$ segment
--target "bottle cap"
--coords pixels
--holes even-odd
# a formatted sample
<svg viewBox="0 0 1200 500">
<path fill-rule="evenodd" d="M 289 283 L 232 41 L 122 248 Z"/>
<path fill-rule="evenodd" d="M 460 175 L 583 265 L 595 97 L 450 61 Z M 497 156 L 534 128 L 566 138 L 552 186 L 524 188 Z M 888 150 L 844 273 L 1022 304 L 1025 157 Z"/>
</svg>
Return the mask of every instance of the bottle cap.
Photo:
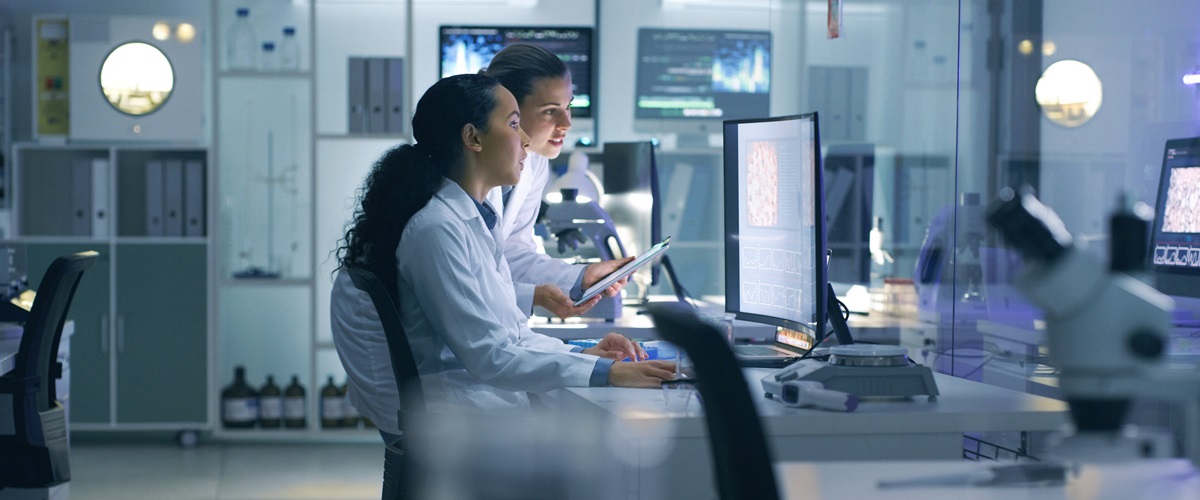
<svg viewBox="0 0 1200 500">
<path fill-rule="evenodd" d="M 291 26 L 285 26 L 283 29 L 283 34 L 286 36 L 291 36 L 295 34 L 295 28 Z"/>
<path fill-rule="evenodd" d="M 236 15 L 239 17 L 244 17 L 248 16 L 249 13 L 249 9 L 245 7 L 240 7 L 236 9 Z"/>
<path fill-rule="evenodd" d="M 272 42 L 263 42 L 262 45 L 262 49 L 265 51 L 273 51 L 275 48 L 275 44 Z"/>
</svg>

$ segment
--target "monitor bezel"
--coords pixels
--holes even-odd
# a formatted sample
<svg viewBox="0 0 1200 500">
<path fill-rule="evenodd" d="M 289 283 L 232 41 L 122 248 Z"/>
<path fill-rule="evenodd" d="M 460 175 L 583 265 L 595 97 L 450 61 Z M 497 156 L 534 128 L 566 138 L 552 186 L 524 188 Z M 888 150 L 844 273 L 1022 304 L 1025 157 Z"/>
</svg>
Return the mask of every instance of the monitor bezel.
<svg viewBox="0 0 1200 500">
<path fill-rule="evenodd" d="M 726 311 L 735 314 L 736 318 L 812 334 L 817 341 L 827 337 L 827 294 L 828 280 L 827 263 L 828 247 L 826 231 L 823 164 L 821 152 L 818 113 L 814 111 L 800 114 L 774 117 L 727 120 L 723 122 L 724 142 L 723 148 L 725 249 L 725 295 Z M 729 140 L 738 135 L 729 133 L 742 124 L 776 122 L 791 120 L 811 120 L 813 128 L 814 171 L 811 181 L 815 183 L 812 200 L 816 246 L 813 255 L 815 260 L 815 288 L 813 292 L 816 299 L 813 326 L 788 319 L 742 311 L 739 296 L 740 270 L 738 264 L 741 258 L 739 246 L 740 222 L 738 192 L 738 159 L 737 140 Z"/>
<path fill-rule="evenodd" d="M 580 25 L 576 26 L 568 25 L 464 25 L 453 24 L 449 25 L 439 25 L 437 32 L 438 39 L 437 44 L 437 73 L 438 79 L 442 78 L 442 49 L 446 29 L 494 29 L 503 32 L 507 30 L 575 30 L 588 33 L 588 59 L 589 77 L 587 81 L 588 87 L 589 103 L 588 107 L 578 107 L 572 108 L 572 118 L 592 119 L 596 116 L 598 98 L 597 63 L 596 59 L 597 45 L 596 33 L 594 27 Z M 574 82 L 575 75 L 571 75 Z"/>
<path fill-rule="evenodd" d="M 1168 165 L 1168 154 L 1173 149 L 1189 149 L 1197 159 L 1197 165 L 1200 166 L 1200 137 L 1167 140 L 1163 149 L 1159 183 L 1155 206 L 1154 224 L 1149 232 L 1150 241 L 1147 256 L 1149 268 L 1154 278 L 1156 288 L 1161 292 L 1170 295 L 1182 297 L 1200 298 L 1200 268 L 1192 269 L 1163 266 L 1153 265 L 1154 248 L 1159 238 L 1159 229 L 1162 225 L 1164 213 L 1165 191 L 1169 185 L 1170 171 L 1177 167 Z"/>
<path fill-rule="evenodd" d="M 720 34 L 739 33 L 766 35 L 769 40 L 769 51 L 774 52 L 774 36 L 770 30 L 695 28 L 680 27 L 676 28 L 640 27 L 637 32 L 635 68 L 632 110 L 634 132 L 644 133 L 670 133 L 704 135 L 722 133 L 723 123 L 729 119 L 722 117 L 638 117 L 639 108 L 638 103 L 640 93 L 639 84 L 643 69 L 640 63 L 643 56 L 642 33 L 646 31 L 702 33 L 716 33 Z M 766 110 L 763 114 L 769 114 L 771 103 L 771 93 L 769 90 L 766 94 Z M 772 72 L 768 80 L 769 84 L 773 89 L 774 73 Z M 737 118 L 736 120 L 754 118 Z"/>
</svg>

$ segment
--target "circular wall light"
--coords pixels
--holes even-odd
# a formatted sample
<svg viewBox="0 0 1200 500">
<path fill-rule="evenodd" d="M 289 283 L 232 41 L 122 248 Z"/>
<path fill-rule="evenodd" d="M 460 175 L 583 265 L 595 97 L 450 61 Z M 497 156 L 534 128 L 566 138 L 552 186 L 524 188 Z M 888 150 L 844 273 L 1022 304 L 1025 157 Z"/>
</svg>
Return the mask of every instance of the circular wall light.
<svg viewBox="0 0 1200 500">
<path fill-rule="evenodd" d="M 1070 128 L 1081 126 L 1089 121 L 1100 108 L 1102 100 L 1102 85 L 1096 73 L 1087 65 L 1081 62 L 1072 60 L 1062 60 L 1054 63 L 1044 70 L 1035 87 L 1036 99 L 1044 115 L 1053 123 Z"/>
<path fill-rule="evenodd" d="M 130 42 L 121 45 L 111 51 L 102 64 L 100 72 L 100 87 L 110 105 L 124 113 L 132 115 L 144 115 L 152 112 L 161 107 L 170 95 L 174 87 L 174 71 L 168 59 L 158 48 L 144 42 Z"/>
</svg>

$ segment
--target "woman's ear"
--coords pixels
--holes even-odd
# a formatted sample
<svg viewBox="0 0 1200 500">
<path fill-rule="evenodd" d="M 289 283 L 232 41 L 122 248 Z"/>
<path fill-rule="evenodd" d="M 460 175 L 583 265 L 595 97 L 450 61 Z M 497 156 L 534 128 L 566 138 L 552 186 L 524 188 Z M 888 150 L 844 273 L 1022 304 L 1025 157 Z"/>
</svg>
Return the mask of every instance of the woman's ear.
<svg viewBox="0 0 1200 500">
<path fill-rule="evenodd" d="M 463 126 L 461 133 L 461 138 L 464 148 L 470 151 L 477 152 L 482 152 L 482 139 L 477 128 L 472 123 L 468 123 Z"/>
</svg>

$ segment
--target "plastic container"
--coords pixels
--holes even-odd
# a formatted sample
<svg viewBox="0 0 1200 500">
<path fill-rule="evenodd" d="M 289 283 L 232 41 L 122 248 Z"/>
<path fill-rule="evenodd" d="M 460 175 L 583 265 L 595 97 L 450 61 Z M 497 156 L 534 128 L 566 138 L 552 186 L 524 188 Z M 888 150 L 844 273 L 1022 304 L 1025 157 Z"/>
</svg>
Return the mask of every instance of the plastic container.
<svg viewBox="0 0 1200 500">
<path fill-rule="evenodd" d="M 285 26 L 282 31 L 283 35 L 277 48 L 278 58 L 278 69 L 284 71 L 295 71 L 299 70 L 299 48 L 295 36 L 295 28 L 291 26 Z"/>
<path fill-rule="evenodd" d="M 259 48 L 256 37 L 249 19 L 249 8 L 241 7 L 236 10 L 237 17 L 231 25 L 226 36 L 226 51 L 228 68 L 232 70 L 254 70 L 257 66 L 257 53 Z"/>
</svg>

